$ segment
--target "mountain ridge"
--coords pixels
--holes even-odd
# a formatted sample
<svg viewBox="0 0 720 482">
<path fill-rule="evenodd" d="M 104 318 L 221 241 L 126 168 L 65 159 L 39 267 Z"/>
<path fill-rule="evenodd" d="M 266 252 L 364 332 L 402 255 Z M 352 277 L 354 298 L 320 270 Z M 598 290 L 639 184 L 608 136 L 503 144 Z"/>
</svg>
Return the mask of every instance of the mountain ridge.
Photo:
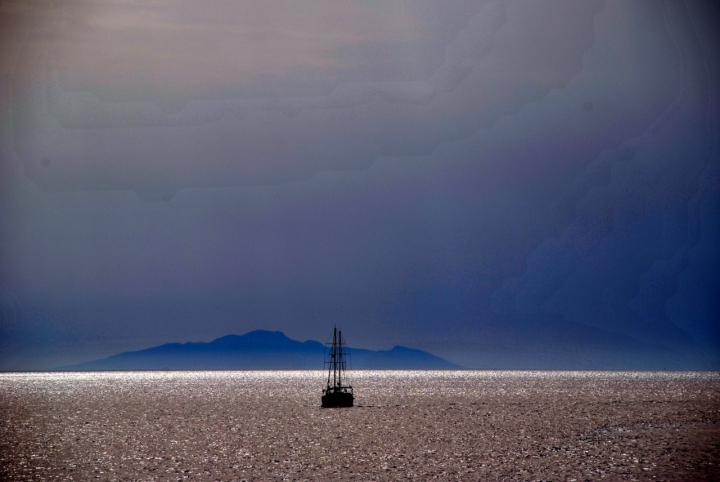
<svg viewBox="0 0 720 482">
<path fill-rule="evenodd" d="M 118 370 L 189 370 L 308 369 L 322 369 L 326 346 L 315 340 L 300 341 L 291 339 L 279 331 L 255 330 L 242 335 L 229 334 L 207 342 L 168 343 L 142 350 L 119 353 L 106 358 L 60 367 L 55 370 L 79 371 Z M 371 350 L 356 348 L 349 349 L 353 369 L 458 369 L 462 367 L 425 351 L 397 345 L 389 350 Z"/>
</svg>

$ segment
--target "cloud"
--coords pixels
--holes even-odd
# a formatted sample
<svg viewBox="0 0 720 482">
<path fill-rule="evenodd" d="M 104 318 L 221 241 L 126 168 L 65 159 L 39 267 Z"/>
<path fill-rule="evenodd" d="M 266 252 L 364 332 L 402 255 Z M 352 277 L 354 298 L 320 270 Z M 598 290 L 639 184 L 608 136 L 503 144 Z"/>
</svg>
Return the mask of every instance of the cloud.
<svg viewBox="0 0 720 482">
<path fill-rule="evenodd" d="M 205 95 L 200 87 L 190 96 L 172 93 L 184 89 L 186 75 L 172 74 L 166 89 L 149 92 L 138 76 L 109 75 L 117 84 L 102 81 L 77 92 L 65 86 L 58 47 L 50 36 L 29 44 L 21 56 L 14 77 L 15 146 L 30 178 L 46 191 L 130 189 L 145 199 L 168 199 L 181 188 L 279 183 L 310 178 L 319 171 L 367 168 L 380 156 L 427 154 L 443 143 L 466 137 L 570 79 L 580 71 L 580 57 L 592 42 L 592 19 L 600 4 L 564 4 L 518 8 L 508 17 L 505 2 L 489 2 L 470 17 L 462 3 L 448 9 L 445 16 L 427 15 L 436 25 L 411 42 L 409 51 L 394 52 L 395 38 L 386 39 L 387 19 L 367 30 L 367 12 L 348 12 L 349 20 L 336 12 L 321 21 L 338 16 L 354 22 L 348 38 L 377 41 L 386 46 L 355 58 L 345 76 L 325 85 L 324 74 L 317 77 L 274 75 L 258 71 L 258 91 L 236 92 L 236 97 L 225 95 L 213 100 L 192 98 Z M 313 86 L 333 86 L 325 95 L 285 95 L 280 92 L 303 92 L 307 79 Z M 533 57 L 526 70 L 524 49 L 550 51 L 561 50 L 540 63 Z M 537 28 L 518 37 L 541 17 L 555 33 L 548 40 Z M 307 12 L 283 12 L 269 24 L 285 25 L 292 18 L 306 18 Z M 553 11 L 569 14 L 580 27 L 563 30 Z M 394 21 L 414 32 L 416 25 L 399 13 Z M 144 70 L 152 76 L 166 74 L 163 66 L 149 64 Z M 163 42 L 132 40 L 151 51 Z M 132 65 L 132 61 L 112 63 L 113 48 L 106 47 L 110 65 Z M 101 55 L 88 53 L 76 59 L 93 63 Z M 190 66 L 188 75 L 205 75 L 207 70 Z M 425 78 L 393 80 L 404 72 Z M 73 51 L 79 52 L 97 42 L 83 41 Z M 259 7 L 253 18 L 264 19 L 267 11 Z M 336 25 L 326 27 L 328 37 L 334 36 Z M 342 58 L 329 69 L 344 69 Z M 351 82 L 370 75 L 372 82 Z M 86 11 L 104 18 L 97 8 Z M 556 73 L 552 79 L 543 73 L 549 69 Z M 435 13 L 440 4 L 426 4 Z M 405 58 L 410 51 L 423 54 Z M 192 8 L 182 14 L 192 18 Z M 265 45 L 263 41 L 252 41 L 252 45 Z M 127 101 L 110 102 L 119 96 Z M 288 43 L 281 35 L 277 42 Z M 77 65 L 70 72 L 83 70 Z M 122 94 L 128 89 L 135 95 Z"/>
<path fill-rule="evenodd" d="M 420 38 L 427 27 L 413 3 L 395 3 L 384 5 L 357 2 L 349 3 L 322 0 L 297 4 L 270 1 L 214 2 L 212 7 L 196 2 L 122 3 L 87 2 L 62 7 L 52 33 L 56 67 L 61 74 L 64 87 L 69 90 L 109 90 L 129 84 L 140 91 L 162 88 L 184 94 L 202 91 L 213 93 L 235 84 L 319 70 L 332 77 L 338 69 L 364 67 L 374 59 L 345 57 L 337 53 L 371 44 L 411 44 Z"/>
<path fill-rule="evenodd" d="M 715 123 L 718 110 L 712 58 L 719 45 L 696 4 L 601 2 L 483 2 L 398 4 L 416 24 L 385 35 L 387 23 L 362 30 L 363 14 L 337 21 L 356 22 L 335 50 L 324 48 L 335 27 L 289 10 L 263 24 L 264 6 L 249 15 L 261 26 L 241 33 L 264 56 L 278 46 L 298 41 L 291 59 L 231 60 L 228 72 L 213 56 L 175 65 L 181 39 L 197 42 L 203 31 L 241 28 L 221 3 L 211 15 L 158 2 L 156 12 L 132 4 L 112 14 L 78 4 L 80 11 L 41 9 L 25 30 L 27 41 L 6 70 L 12 85 L 1 153 L 20 167 L 4 180 L 0 209 L 1 282 L 25 304 L 63 326 L 76 326 L 96 337 L 135 333 L 203 339 L 256 328 L 281 329 L 296 337 L 323 337 L 328 320 L 343 322 L 373 347 L 390 340 L 453 343 L 462 340 L 475 351 L 486 334 L 520 332 L 531 323 L 536 334 L 547 328 L 549 348 L 567 326 L 594 337 L 587 325 L 636 337 L 692 355 L 687 333 L 717 341 L 714 267 L 717 211 Z M 81 41 L 86 37 L 119 46 L 107 65 Z M 59 68 L 76 40 L 91 63 Z M 298 29 L 266 40 L 261 36 L 297 17 Z M 157 35 L 148 27 L 129 28 L 137 12 L 157 27 Z M 317 27 L 305 44 L 300 33 Z M 568 344 L 570 357 L 584 342 Z M 187 78 L 168 75 L 187 67 Z"/>
</svg>

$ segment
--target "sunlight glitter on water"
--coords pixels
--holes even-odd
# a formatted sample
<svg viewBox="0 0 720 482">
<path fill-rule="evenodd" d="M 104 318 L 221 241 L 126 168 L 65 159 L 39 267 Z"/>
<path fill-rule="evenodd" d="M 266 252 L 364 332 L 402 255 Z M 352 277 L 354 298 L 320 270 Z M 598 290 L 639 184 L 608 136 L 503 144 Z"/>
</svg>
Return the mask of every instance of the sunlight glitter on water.
<svg viewBox="0 0 720 482">
<path fill-rule="evenodd" d="M 233 371 L 0 373 L 0 477 L 10 480 L 49 479 L 73 480 L 105 479 L 285 479 L 313 480 L 329 478 L 389 479 L 432 478 L 465 480 L 597 478 L 601 473 L 613 478 L 711 478 L 716 474 L 710 460 L 720 459 L 717 438 L 720 373 L 712 372 L 415 371 L 352 371 L 357 403 L 355 409 L 325 410 L 318 406 L 326 375 L 325 371 Z"/>
<path fill-rule="evenodd" d="M 485 394 L 521 395 L 551 391 L 558 394 L 571 392 L 608 390 L 636 382 L 643 382 L 650 385 L 660 384 L 665 397 L 674 390 L 681 390 L 677 383 L 691 381 L 718 381 L 720 372 L 657 372 L 635 371 L 504 371 L 498 370 L 476 371 L 468 370 L 440 371 L 360 370 L 352 372 L 349 381 L 354 386 L 359 399 L 391 396 L 396 393 L 402 396 L 479 396 Z M 181 392 L 187 394 L 200 389 L 207 396 L 220 387 L 231 389 L 237 394 L 250 393 L 254 395 L 278 391 L 303 399 L 317 396 L 325 385 L 326 373 L 320 370 L 286 371 L 147 371 L 6 373 L 0 375 L 0 385 L 4 391 L 39 391 L 49 395 L 53 393 L 71 393 L 77 390 L 119 391 L 137 389 L 149 391 L 163 390 L 170 394 Z"/>
</svg>

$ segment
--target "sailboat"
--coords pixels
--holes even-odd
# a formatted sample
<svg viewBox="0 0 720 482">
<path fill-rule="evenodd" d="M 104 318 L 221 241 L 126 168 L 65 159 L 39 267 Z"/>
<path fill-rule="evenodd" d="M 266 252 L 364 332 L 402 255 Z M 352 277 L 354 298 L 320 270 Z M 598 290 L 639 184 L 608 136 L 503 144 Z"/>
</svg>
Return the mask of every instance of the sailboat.
<svg viewBox="0 0 720 482">
<path fill-rule="evenodd" d="M 330 351 L 325 361 L 325 365 L 328 370 L 327 384 L 321 399 L 322 403 L 322 407 L 352 407 L 354 399 L 353 390 L 353 386 L 342 384 L 348 380 L 345 373 L 346 367 L 347 347 L 343 341 L 342 336 L 342 332 L 335 327 L 333 333 L 332 342 L 325 345 L 330 347 Z"/>
</svg>

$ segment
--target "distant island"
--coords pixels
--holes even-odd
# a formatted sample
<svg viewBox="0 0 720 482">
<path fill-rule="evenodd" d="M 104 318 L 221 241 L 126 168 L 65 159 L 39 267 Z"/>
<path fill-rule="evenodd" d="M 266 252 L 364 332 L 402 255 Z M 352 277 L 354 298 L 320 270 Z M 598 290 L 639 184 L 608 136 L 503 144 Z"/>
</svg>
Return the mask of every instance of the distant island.
<svg viewBox="0 0 720 482">
<path fill-rule="evenodd" d="M 322 369 L 325 352 L 325 347 L 321 342 L 310 340 L 303 342 L 291 339 L 279 331 L 256 330 L 242 335 L 228 335 L 209 342 L 170 343 L 138 351 L 120 353 L 106 358 L 58 368 L 58 370 L 96 371 L 101 370 L 270 370 L 295 369 Z M 350 347 L 352 369 L 456 369 L 462 367 L 424 351 L 395 345 L 391 350 L 378 351 Z"/>
</svg>

